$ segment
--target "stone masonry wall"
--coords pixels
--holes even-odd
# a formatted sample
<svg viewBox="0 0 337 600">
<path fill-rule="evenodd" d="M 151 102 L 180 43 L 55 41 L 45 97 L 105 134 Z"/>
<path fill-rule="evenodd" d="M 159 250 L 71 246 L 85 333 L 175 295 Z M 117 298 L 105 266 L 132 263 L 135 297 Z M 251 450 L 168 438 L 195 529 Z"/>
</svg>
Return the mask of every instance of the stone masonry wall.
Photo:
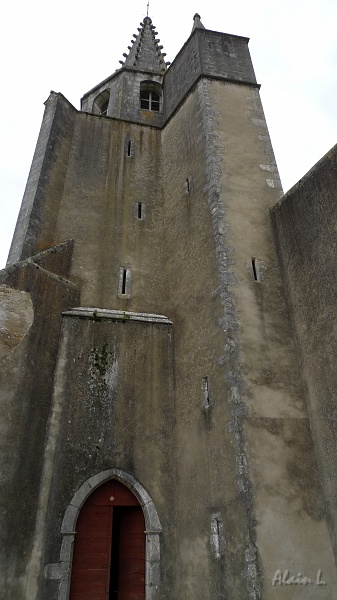
<svg viewBox="0 0 337 600">
<path fill-rule="evenodd" d="M 187 41 L 169 68 L 164 80 L 165 118 L 169 118 L 176 109 L 198 79 L 202 76 L 240 81 L 253 85 L 257 85 L 248 47 L 248 39 L 231 35 L 200 29 L 196 29 Z"/>
<path fill-rule="evenodd" d="M 48 98 L 42 124 L 16 226 L 7 264 L 12 264 L 17 261 L 27 258 L 54 244 L 54 231 L 62 194 L 75 117 L 77 111 L 62 95 L 52 92 Z"/>
<path fill-rule="evenodd" d="M 218 323 L 222 315 L 220 299 L 216 292 L 219 285 L 211 216 L 208 209 L 205 188 L 207 181 L 204 126 L 204 116 L 198 104 L 196 89 L 167 125 L 162 134 L 165 205 L 165 241 L 168 290 L 164 311 L 173 319 L 175 347 L 176 417 L 177 476 L 175 486 L 175 524 L 177 532 L 176 571 L 177 598 L 197 599 L 230 597 L 229 592 L 235 585 L 237 596 L 245 598 L 245 585 L 241 575 L 244 565 L 241 557 L 234 555 L 228 540 L 231 536 L 241 541 L 244 534 L 244 513 L 235 484 L 235 454 L 227 434 L 228 407 L 224 401 L 224 382 L 218 361 L 223 353 L 222 336 Z M 232 518 L 235 505 L 237 520 Z"/>
<path fill-rule="evenodd" d="M 62 519 L 75 493 L 86 480 L 105 470 L 117 467 L 137 479 L 150 495 L 158 512 L 162 528 L 161 541 L 162 579 L 159 594 L 150 598 L 175 598 L 175 497 L 176 459 L 174 436 L 173 363 L 172 359 L 173 339 L 171 325 L 112 318 L 81 318 L 69 316 L 63 316 L 63 322 L 58 363 L 55 381 L 51 425 L 49 429 L 46 456 L 50 468 L 45 471 L 44 486 L 49 496 L 47 538 L 43 562 L 57 564 L 60 560 Z M 46 578 L 38 599 L 58 600 L 59 579 Z"/>
<path fill-rule="evenodd" d="M 145 312 L 161 312 L 164 280 L 162 265 L 162 249 L 163 203 L 161 176 L 161 154 L 160 133 L 157 129 L 98 117 L 78 112 L 59 214 L 55 230 L 55 237 L 58 242 L 74 237 L 74 253 L 70 276 L 72 280 L 81 286 L 82 305 L 106 308 L 118 308 L 122 310 L 137 310 Z M 122 266 L 130 270 L 130 294 L 123 296 L 118 294 L 119 277 Z M 142 203 L 142 219 L 138 218 L 138 203 Z M 130 141 L 131 155 L 127 152 Z"/>
<path fill-rule="evenodd" d="M 11 266 L 0 272 L 0 280 L 8 301 L 2 305 L 1 316 L 6 312 L 7 337 L 11 337 L 15 342 L 0 359 L 1 462 L 0 535 L 1 539 L 0 568 L 0 588 L 4 597 L 10 600 L 36 598 L 36 590 L 32 593 L 28 592 L 30 576 L 36 583 L 36 572 L 41 573 L 41 550 L 43 546 L 43 538 L 37 516 L 40 499 L 40 483 L 44 462 L 45 436 L 50 413 L 54 374 L 61 322 L 61 311 L 79 303 L 79 289 L 63 277 L 52 273 L 30 260 Z M 24 336 L 17 340 L 17 319 L 20 315 L 20 306 L 29 318 Z M 67 248 L 61 250 L 59 256 L 62 269 Z M 27 310 L 27 299 L 30 299 L 31 309 Z M 21 293 L 22 299 L 17 301 Z"/>
<path fill-rule="evenodd" d="M 315 599 L 317 591 L 313 586 L 303 592 L 294 586 L 275 590 L 272 581 L 277 569 L 308 573 L 314 580 L 322 560 L 329 585 L 319 592 L 328 600 L 337 579 L 327 526 L 327 520 L 293 338 L 273 238 L 269 210 L 279 197 L 281 188 L 258 91 L 245 86 L 203 79 L 163 131 L 163 151 L 165 206 L 165 223 L 169 293 L 167 308 L 175 326 L 175 341 L 177 449 L 180 457 L 176 490 L 176 516 L 179 529 L 178 555 L 178 597 L 211 597 L 270 598 Z M 218 538 L 214 532 L 213 521 L 217 522 Z M 207 384 L 208 400 L 204 398 Z"/>
<path fill-rule="evenodd" d="M 110 94 L 107 116 L 125 120 L 131 122 L 160 127 L 163 125 L 164 117 L 163 111 L 157 112 L 141 110 L 140 105 L 140 82 L 149 80 L 154 81 L 162 85 L 163 81 L 163 77 L 149 72 L 139 72 L 129 69 L 122 69 L 103 82 L 92 91 L 87 93 L 81 100 L 81 110 L 87 112 L 91 112 L 95 100 L 98 95 L 105 90 L 109 90 Z"/>
<path fill-rule="evenodd" d="M 336 372 L 337 338 L 336 299 L 337 275 L 337 145 L 322 158 L 320 162 L 283 197 L 272 211 L 273 222 L 276 236 L 291 315 L 299 352 L 308 408 L 321 479 L 328 505 L 331 538 L 337 556 L 337 382 Z"/>
</svg>

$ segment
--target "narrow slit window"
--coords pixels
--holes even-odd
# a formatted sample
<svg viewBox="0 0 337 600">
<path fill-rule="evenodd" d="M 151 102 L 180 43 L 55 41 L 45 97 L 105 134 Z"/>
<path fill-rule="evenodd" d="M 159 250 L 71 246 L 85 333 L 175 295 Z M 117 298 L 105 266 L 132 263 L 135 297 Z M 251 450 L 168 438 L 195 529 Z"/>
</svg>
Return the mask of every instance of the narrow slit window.
<svg viewBox="0 0 337 600">
<path fill-rule="evenodd" d="M 190 175 L 185 181 L 185 186 L 186 194 L 189 194 L 191 192 L 192 186 L 192 179 Z"/>
<path fill-rule="evenodd" d="M 134 142 L 132 139 L 129 139 L 125 140 L 125 156 L 128 157 L 133 157 L 134 155 Z"/>
<path fill-rule="evenodd" d="M 208 406 L 210 403 L 209 388 L 209 384 L 208 379 L 206 376 L 204 379 L 204 385 L 205 401 Z"/>
<path fill-rule="evenodd" d="M 118 295 L 119 297 L 130 298 L 131 294 L 131 270 L 124 267 L 120 267 L 119 275 L 118 290 Z"/>
<path fill-rule="evenodd" d="M 259 279 L 258 275 L 257 262 L 255 257 L 252 257 L 252 267 L 254 279 L 256 281 L 260 280 Z"/>
<path fill-rule="evenodd" d="M 223 522 L 220 513 L 212 514 L 211 527 L 211 544 L 213 552 L 217 559 L 224 555 L 225 547 L 225 543 L 223 526 Z"/>
<path fill-rule="evenodd" d="M 211 405 L 211 399 L 209 382 L 208 377 L 204 377 L 202 381 L 202 396 L 203 396 L 202 400 L 202 404 L 203 408 L 207 410 Z"/>
<path fill-rule="evenodd" d="M 142 220 L 143 222 L 146 218 L 146 204 L 143 202 L 136 202 L 134 205 L 134 217 L 138 220 Z"/>
<path fill-rule="evenodd" d="M 122 278 L 122 286 L 121 293 L 124 294 L 126 293 L 126 279 L 127 273 L 126 269 L 123 269 Z"/>
</svg>

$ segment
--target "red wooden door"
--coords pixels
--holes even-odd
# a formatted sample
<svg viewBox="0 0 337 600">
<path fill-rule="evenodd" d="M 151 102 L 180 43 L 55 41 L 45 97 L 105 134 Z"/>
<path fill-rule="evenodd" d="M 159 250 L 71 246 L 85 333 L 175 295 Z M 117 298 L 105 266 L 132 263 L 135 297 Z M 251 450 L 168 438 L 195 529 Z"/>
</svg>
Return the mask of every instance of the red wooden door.
<svg viewBox="0 0 337 600">
<path fill-rule="evenodd" d="M 145 600 L 145 524 L 143 512 L 137 500 L 130 490 L 116 480 L 110 480 L 92 493 L 82 507 L 77 521 L 73 557 L 73 562 L 70 595 L 70 600 Z"/>
<path fill-rule="evenodd" d="M 145 551 L 144 518 L 142 510 L 140 506 L 133 506 L 131 507 L 123 507 L 121 511 L 120 522 L 119 557 L 119 573 L 118 600 L 143 600 L 145 597 Z"/>
</svg>

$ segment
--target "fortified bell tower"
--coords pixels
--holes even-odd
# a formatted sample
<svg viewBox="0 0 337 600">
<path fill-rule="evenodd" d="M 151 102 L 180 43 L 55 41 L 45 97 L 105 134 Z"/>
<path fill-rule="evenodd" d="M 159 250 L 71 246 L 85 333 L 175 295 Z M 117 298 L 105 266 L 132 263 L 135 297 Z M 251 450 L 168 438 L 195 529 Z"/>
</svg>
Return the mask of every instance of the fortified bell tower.
<svg viewBox="0 0 337 600">
<path fill-rule="evenodd" d="M 316 586 L 282 586 L 274 574 L 279 570 L 311 576 L 322 567 L 328 585 L 320 585 L 319 599 L 327 600 L 337 582 L 332 549 L 333 531 L 317 468 L 297 355 L 271 226 L 270 209 L 280 199 L 281 187 L 248 48 L 248 38 L 206 30 L 196 14 L 192 33 L 169 67 L 150 17 L 144 18 L 119 70 L 84 95 L 78 112 L 61 93 L 50 92 L 7 264 L 0 275 L 5 335 L 1 340 L 2 514 L 0 586 L 7 600 L 199 600 L 315 599 Z"/>
</svg>

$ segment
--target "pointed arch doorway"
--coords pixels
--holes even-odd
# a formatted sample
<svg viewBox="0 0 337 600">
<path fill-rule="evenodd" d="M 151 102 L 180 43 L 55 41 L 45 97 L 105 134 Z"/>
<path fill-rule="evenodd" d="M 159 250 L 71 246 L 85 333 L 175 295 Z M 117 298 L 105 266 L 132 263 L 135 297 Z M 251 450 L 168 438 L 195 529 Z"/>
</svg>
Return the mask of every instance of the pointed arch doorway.
<svg viewBox="0 0 337 600">
<path fill-rule="evenodd" d="M 58 563 L 46 563 L 44 569 L 44 576 L 46 580 L 59 580 L 58 600 L 69 600 L 73 557 L 73 547 L 75 540 L 78 517 L 87 499 L 101 486 L 112 479 L 122 483 L 136 498 L 142 508 L 145 517 L 146 535 L 145 600 L 157 600 L 160 592 L 161 572 L 161 558 L 160 554 L 162 528 L 154 502 L 146 490 L 135 477 L 119 468 L 113 468 L 95 474 L 81 484 L 73 496 L 65 512 L 61 527 L 61 543 Z"/>
<path fill-rule="evenodd" d="M 76 534 L 74 544 L 70 592 L 69 600 L 145 600 L 145 522 L 143 510 L 139 502 L 133 493 L 119 481 L 111 479 L 92 492 L 87 499 L 80 510 L 76 525 Z"/>
</svg>

